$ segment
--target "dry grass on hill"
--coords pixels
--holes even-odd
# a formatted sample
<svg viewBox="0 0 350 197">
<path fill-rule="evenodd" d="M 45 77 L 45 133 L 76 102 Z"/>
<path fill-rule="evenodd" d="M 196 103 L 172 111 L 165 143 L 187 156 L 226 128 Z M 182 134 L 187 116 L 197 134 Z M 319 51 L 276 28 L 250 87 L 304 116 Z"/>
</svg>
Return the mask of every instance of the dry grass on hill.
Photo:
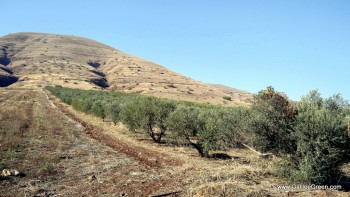
<svg viewBox="0 0 350 197">
<path fill-rule="evenodd" d="M 199 82 L 172 71 L 162 66 L 122 52 L 106 45 L 87 39 L 74 36 L 50 34 L 28 33 L 15 33 L 0 38 L 0 64 L 3 64 L 0 70 L 0 74 L 5 71 L 7 75 L 18 76 L 19 81 L 10 86 L 23 88 L 40 87 L 44 87 L 47 85 L 60 85 L 66 87 L 86 89 L 101 89 L 105 88 L 111 91 L 118 91 L 131 92 L 175 99 L 231 106 L 242 105 L 246 105 L 251 102 L 252 94 L 235 89 L 227 91 L 220 87 Z M 232 98 L 231 101 L 223 98 L 228 97 Z"/>
</svg>

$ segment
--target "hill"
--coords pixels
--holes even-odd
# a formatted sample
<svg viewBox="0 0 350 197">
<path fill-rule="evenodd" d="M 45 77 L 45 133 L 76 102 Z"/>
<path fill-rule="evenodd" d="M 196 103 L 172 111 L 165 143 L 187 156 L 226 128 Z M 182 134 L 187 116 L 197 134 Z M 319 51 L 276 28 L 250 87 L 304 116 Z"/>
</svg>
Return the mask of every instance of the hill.
<svg viewBox="0 0 350 197">
<path fill-rule="evenodd" d="M 222 86 L 207 84 L 194 80 L 172 71 L 158 64 L 130 55 L 106 45 L 92 40 L 75 36 L 53 34 L 31 33 L 14 33 L 0 38 L 0 87 L 11 85 L 11 87 L 43 87 L 47 85 L 59 85 L 67 87 L 86 89 L 104 89 L 112 91 L 116 91 L 133 92 L 142 94 L 175 99 L 232 106 L 239 105 L 245 105 L 251 102 L 252 94 L 234 89 L 223 88 Z"/>
</svg>

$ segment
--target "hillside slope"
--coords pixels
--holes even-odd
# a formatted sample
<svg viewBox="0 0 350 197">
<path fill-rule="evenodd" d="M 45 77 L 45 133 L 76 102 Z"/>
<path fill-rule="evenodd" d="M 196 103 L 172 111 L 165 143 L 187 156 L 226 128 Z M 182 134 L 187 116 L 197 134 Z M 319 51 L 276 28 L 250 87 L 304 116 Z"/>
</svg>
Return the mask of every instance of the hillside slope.
<svg viewBox="0 0 350 197">
<path fill-rule="evenodd" d="M 59 85 L 67 87 L 87 89 L 104 89 L 115 91 L 133 92 L 142 94 L 168 98 L 207 103 L 228 105 L 232 106 L 249 104 L 253 95 L 249 93 L 240 91 L 235 89 L 228 91 L 216 85 L 206 84 L 189 78 L 172 71 L 162 66 L 125 53 L 111 47 L 89 39 L 73 36 L 52 34 L 30 33 L 14 33 L 0 38 L 0 87 L 4 87 L 10 85 L 13 87 L 43 87 L 47 85 Z M 232 100 L 223 99 L 230 97 Z"/>
</svg>

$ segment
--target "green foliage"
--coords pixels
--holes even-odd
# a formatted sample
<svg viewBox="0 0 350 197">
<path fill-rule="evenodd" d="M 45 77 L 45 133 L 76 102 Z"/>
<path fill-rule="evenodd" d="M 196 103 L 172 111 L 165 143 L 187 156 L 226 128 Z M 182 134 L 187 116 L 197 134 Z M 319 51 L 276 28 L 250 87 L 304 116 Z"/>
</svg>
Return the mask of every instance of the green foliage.
<svg viewBox="0 0 350 197">
<path fill-rule="evenodd" d="M 141 131 L 148 135 L 156 142 L 161 142 L 162 137 L 165 135 L 168 129 L 167 122 L 168 117 L 176 108 L 185 107 L 195 108 L 202 112 L 209 109 L 216 110 L 221 110 L 223 107 L 195 103 L 184 101 L 174 101 L 167 99 L 163 99 L 119 92 L 115 93 L 111 93 L 102 91 L 92 91 L 66 88 L 55 86 L 57 87 L 47 87 L 48 90 L 58 97 L 64 102 L 73 106 L 74 109 L 81 111 L 85 113 L 90 113 L 98 117 L 104 118 L 108 118 L 115 124 L 119 121 L 123 122 L 128 127 L 130 131 Z M 178 135 L 184 137 L 184 135 Z M 209 144 L 205 146 L 209 147 Z"/>
<path fill-rule="evenodd" d="M 106 116 L 105 107 L 104 103 L 101 102 L 103 101 L 98 100 L 96 101 L 94 101 L 91 107 L 91 113 L 96 116 L 99 117 L 101 117 L 103 120 Z"/>
<path fill-rule="evenodd" d="M 238 116 L 238 112 L 241 112 L 241 108 L 233 109 L 202 109 L 194 107 L 179 106 L 174 112 L 170 114 L 167 120 L 167 125 L 176 138 L 180 141 L 184 139 L 197 150 L 200 155 L 204 157 L 208 157 L 210 151 L 221 150 L 225 150 L 230 147 L 238 145 L 237 144 L 241 138 L 239 131 L 241 131 L 238 123 L 242 118 Z"/>
<path fill-rule="evenodd" d="M 235 108 L 224 109 L 220 118 L 220 122 L 219 126 L 220 130 L 224 132 L 225 133 L 225 137 L 229 140 L 228 144 L 227 144 L 229 148 L 233 148 L 242 147 L 242 143 L 246 143 L 249 142 L 249 135 L 247 135 L 248 132 L 249 122 L 251 115 L 251 111 L 249 108 L 245 107 L 233 107 Z"/>
<path fill-rule="evenodd" d="M 232 101 L 232 98 L 229 96 L 223 96 L 222 98 L 225 100 Z"/>
<path fill-rule="evenodd" d="M 134 130 L 138 129 L 145 132 L 147 134 L 156 142 L 161 142 L 161 139 L 164 135 L 167 129 L 165 122 L 168 116 L 176 107 L 175 102 L 167 101 L 151 97 L 146 97 L 144 98 L 140 98 L 133 101 L 127 104 L 121 114 L 123 123 L 127 125 L 129 129 Z"/>
<path fill-rule="evenodd" d="M 141 104 L 140 100 L 135 100 L 135 101 L 127 103 L 120 114 L 121 121 L 127 126 L 130 131 L 135 131 L 140 128 L 142 127 L 141 124 L 140 119 L 142 119 L 142 114 L 140 113 L 141 109 Z"/>
<path fill-rule="evenodd" d="M 139 129 L 149 135 L 154 141 L 158 141 L 162 136 L 160 135 L 156 136 L 158 133 L 155 132 L 155 127 L 157 122 L 157 118 L 156 105 L 155 99 L 151 98 L 147 98 L 143 99 L 139 99 L 134 102 L 130 103 L 125 107 L 128 108 L 133 108 L 128 112 L 132 112 L 132 114 L 127 114 L 127 118 L 128 117 L 134 116 L 132 120 L 133 121 L 130 126 L 130 128 L 137 129 Z M 125 121 L 127 122 L 122 122 L 128 125 L 129 121 Z"/>
<path fill-rule="evenodd" d="M 120 120 L 121 122 L 121 119 L 120 114 L 122 110 L 122 106 L 117 102 L 113 102 L 108 105 L 107 106 L 106 113 L 107 115 L 111 120 L 114 124 L 117 124 Z"/>
<path fill-rule="evenodd" d="M 350 106 L 338 95 L 337 95 L 328 99 L 322 99 L 317 91 L 312 91 L 309 95 L 305 96 L 299 104 L 298 109 L 299 113 L 296 120 L 297 124 L 295 130 L 294 137 L 297 143 L 297 149 L 295 153 L 288 158 L 286 158 L 279 171 L 279 174 L 284 177 L 293 182 L 305 182 L 317 184 L 326 184 L 331 183 L 333 178 L 339 173 L 339 167 L 348 159 L 349 153 L 349 139 L 347 135 L 347 127 L 346 116 L 344 112 Z"/>
<path fill-rule="evenodd" d="M 208 156 L 208 153 L 204 151 L 204 149 L 200 141 L 195 142 L 196 138 L 198 138 L 198 134 L 203 130 L 204 121 L 202 120 L 200 116 L 200 112 L 199 108 L 193 107 L 180 106 L 173 112 L 168 117 L 166 122 L 169 128 L 174 135 L 173 135 L 176 139 L 180 141 L 184 139 L 190 144 L 198 151 L 201 156 Z"/>
<path fill-rule="evenodd" d="M 163 133 L 167 130 L 167 126 L 166 121 L 170 113 L 174 111 L 175 110 L 177 106 L 176 106 L 175 102 L 164 100 L 158 100 L 158 102 L 156 102 L 156 112 L 157 116 L 156 121 L 157 121 L 157 125 L 162 133 Z"/>
<path fill-rule="evenodd" d="M 348 131 L 348 136 L 350 136 L 350 113 L 348 113 L 345 117 L 345 123 L 346 121 L 348 126 L 347 133 Z"/>
<path fill-rule="evenodd" d="M 294 131 L 295 119 L 297 112 L 295 108 L 285 95 L 275 92 L 272 87 L 269 87 L 265 90 L 261 91 L 256 95 L 254 97 L 254 102 L 252 106 L 252 113 L 250 125 L 250 129 L 254 136 L 251 143 L 254 147 L 264 152 L 269 151 L 278 154 L 287 153 L 291 153 L 296 150 L 296 145 L 293 139 L 292 134 Z"/>
<path fill-rule="evenodd" d="M 64 102 L 85 113 L 90 113 L 103 118 L 109 118 L 113 123 L 123 122 L 132 131 L 141 131 L 148 135 L 156 142 L 161 142 L 162 137 L 169 131 L 174 140 L 191 145 L 204 157 L 208 157 L 210 151 L 225 150 L 231 147 L 239 147 L 243 143 L 247 143 L 262 151 L 267 151 L 282 155 L 284 159 L 278 171 L 279 175 L 292 182 L 306 182 L 320 184 L 329 183 L 338 174 L 340 165 L 349 160 L 350 148 L 348 133 L 350 134 L 350 106 L 339 94 L 324 100 L 316 89 L 307 95 L 296 105 L 288 100 L 286 96 L 277 92 L 271 87 L 259 92 L 254 98 L 254 103 L 250 108 L 246 107 L 224 108 L 224 107 L 158 98 L 117 92 L 113 93 L 101 91 L 90 91 L 57 87 L 46 87 Z M 45 163 L 43 171 L 47 168 Z"/>
<path fill-rule="evenodd" d="M 193 107 L 179 106 L 175 111 L 170 114 L 167 120 L 167 124 L 172 131 L 173 132 L 177 134 L 176 136 L 178 137 L 182 137 L 189 138 L 197 135 L 198 131 L 202 128 L 203 122 L 199 117 L 200 111 L 198 108 Z"/>
<path fill-rule="evenodd" d="M 72 105 L 74 109 L 81 111 L 85 113 L 90 113 L 98 117 L 105 118 L 109 118 L 115 125 L 118 121 L 122 121 L 131 131 L 139 130 L 144 132 L 152 138 L 156 142 L 160 142 L 162 137 L 165 135 L 167 129 L 166 120 L 169 114 L 176 109 L 177 105 L 197 106 L 201 108 L 210 107 L 210 106 L 188 102 L 177 102 L 167 99 L 159 99 L 159 98 L 143 96 L 134 94 L 120 93 L 111 93 L 100 91 L 90 91 L 66 88 L 58 87 L 47 87 L 48 90 L 65 102 Z"/>
<path fill-rule="evenodd" d="M 198 134 L 198 141 L 201 145 L 202 146 L 205 153 L 207 153 L 210 151 L 222 150 L 226 150 L 227 149 L 230 142 L 226 135 L 226 131 L 224 122 L 225 120 L 225 116 L 229 115 L 228 111 L 224 110 L 207 110 L 201 112 L 200 117 L 203 121 L 205 123 L 202 128 Z"/>
<path fill-rule="evenodd" d="M 0 171 L 1 171 L 6 168 L 6 165 L 5 164 L 0 162 Z"/>
<path fill-rule="evenodd" d="M 78 98 L 73 98 L 71 103 L 73 108 L 75 109 L 86 113 L 90 111 L 92 103 L 88 102 L 89 101 Z"/>
</svg>

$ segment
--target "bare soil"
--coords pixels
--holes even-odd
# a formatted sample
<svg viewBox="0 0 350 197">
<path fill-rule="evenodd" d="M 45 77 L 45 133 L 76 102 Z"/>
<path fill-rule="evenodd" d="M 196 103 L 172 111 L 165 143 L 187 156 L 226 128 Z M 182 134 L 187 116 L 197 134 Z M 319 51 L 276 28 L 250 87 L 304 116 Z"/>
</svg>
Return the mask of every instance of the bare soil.
<svg viewBox="0 0 350 197">
<path fill-rule="evenodd" d="M 21 145 L 22 149 L 18 151 L 13 151 L 3 148 L 0 153 L 1 158 L 0 163 L 4 164 L 6 168 L 17 169 L 26 175 L 22 177 L 3 177 L 0 181 L 0 196 L 24 196 L 29 195 L 46 196 L 55 195 L 62 196 L 66 195 L 71 196 L 147 196 L 158 192 L 162 193 L 180 190 L 180 185 L 175 180 L 171 172 L 166 167 L 180 164 L 181 160 L 169 158 L 165 155 L 150 151 L 128 146 L 124 143 L 112 140 L 102 133 L 100 128 L 93 126 L 70 115 L 66 115 L 56 108 L 47 98 L 43 91 L 39 90 L 0 90 L 1 117 L 5 113 L 4 109 L 12 108 L 23 113 L 27 114 L 29 127 L 22 136 L 12 136 L 18 138 L 22 138 Z M 97 180 L 88 180 L 94 174 Z"/>
</svg>

